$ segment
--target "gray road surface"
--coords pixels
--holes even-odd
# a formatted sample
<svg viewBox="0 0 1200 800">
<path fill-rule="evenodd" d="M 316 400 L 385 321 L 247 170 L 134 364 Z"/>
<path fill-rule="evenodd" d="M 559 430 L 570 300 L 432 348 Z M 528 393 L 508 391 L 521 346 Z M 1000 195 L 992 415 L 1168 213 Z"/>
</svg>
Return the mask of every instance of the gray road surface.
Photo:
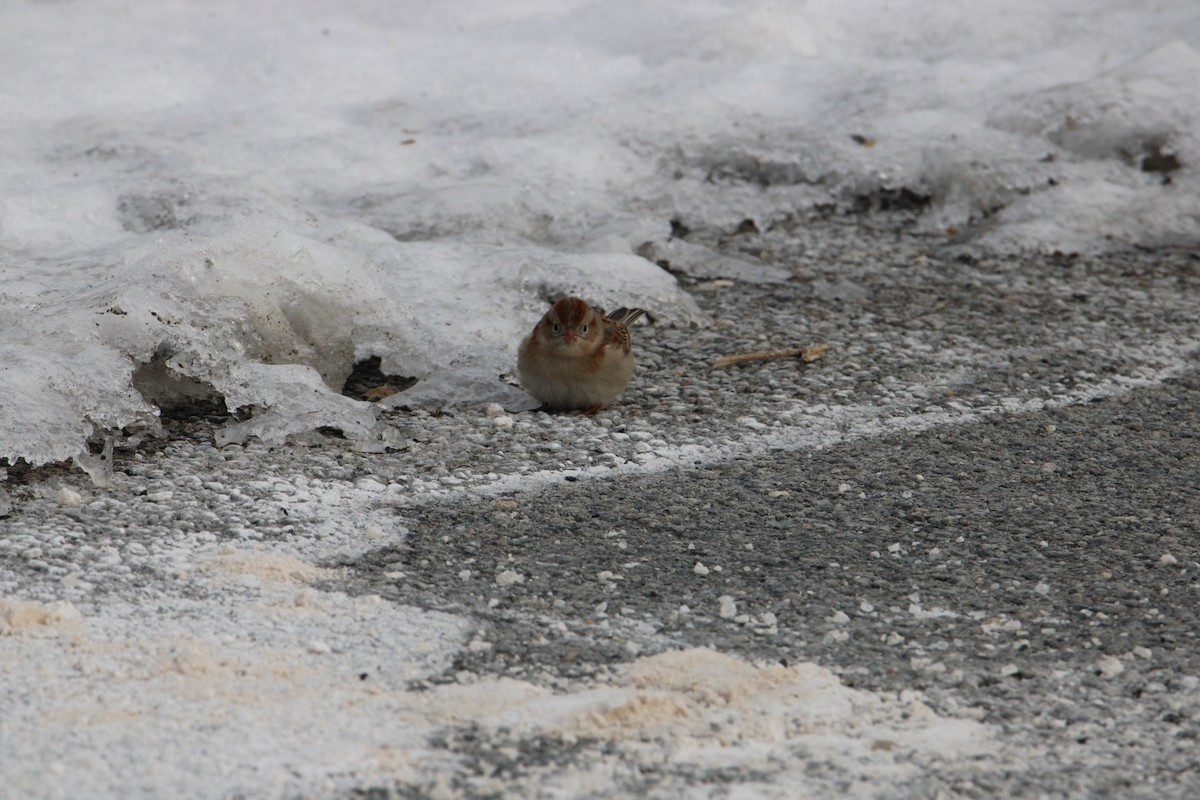
<svg viewBox="0 0 1200 800">
<path fill-rule="evenodd" d="M 909 768 L 893 779 L 875 779 L 799 746 L 750 766 L 677 760 L 669 749 L 462 722 L 438 729 L 427 771 L 402 779 L 356 777 L 329 785 L 327 797 L 570 797 L 623 797 L 849 796 L 880 797 L 1199 797 L 1200 634 L 1200 425 L 1200 257 L 1184 249 L 1100 257 L 966 257 L 907 231 L 903 220 L 804 220 L 764 233 L 688 236 L 726 257 L 777 268 L 770 282 L 723 279 L 745 266 L 728 262 L 701 278 L 680 274 L 714 321 L 703 329 L 636 328 L 641 370 L 623 403 L 594 417 L 518 413 L 495 418 L 476 409 L 396 414 L 410 440 L 397 453 L 348 454 L 335 437 L 315 436 L 291 448 L 215 447 L 208 419 L 173 420 L 166 439 L 144 438 L 118 450 L 114 487 L 94 490 L 66 470 L 10 471 L 11 514 L 0 523 L 0 595 L 93 608 L 165 596 L 222 602 L 192 585 L 178 555 L 199 543 L 287 543 L 326 567 L 313 587 L 466 618 L 473 643 L 424 671 L 407 688 L 421 693 L 501 675 L 556 692 L 611 685 L 634 658 L 687 646 L 709 646 L 759 664 L 819 663 L 851 687 L 887 696 L 916 691 L 937 715 L 978 720 L 994 733 L 994 746 L 976 758 L 938 758 L 936 748 L 884 754 Z M 370 509 L 404 527 L 404 537 L 324 548 L 322 528 L 287 493 L 317 484 L 382 497 Z M 711 370 L 721 354 L 827 342 L 826 356 L 810 364 L 790 360 Z M 602 768 L 603 781 L 572 784 L 568 778 Z M 310 785 L 287 796 L 323 796 Z"/>
</svg>

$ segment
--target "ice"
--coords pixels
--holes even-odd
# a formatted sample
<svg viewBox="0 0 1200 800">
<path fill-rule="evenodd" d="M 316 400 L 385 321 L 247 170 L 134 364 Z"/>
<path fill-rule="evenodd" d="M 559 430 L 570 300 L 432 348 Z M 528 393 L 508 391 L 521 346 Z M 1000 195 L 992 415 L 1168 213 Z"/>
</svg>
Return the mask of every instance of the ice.
<svg viewBox="0 0 1200 800">
<path fill-rule="evenodd" d="M 655 324 L 702 323 L 694 304 L 653 260 L 701 275 L 779 281 L 778 269 L 722 257 L 672 235 L 672 229 L 764 227 L 802 208 L 905 205 L 919 212 L 924 229 L 971 249 L 1093 251 L 1115 246 L 1194 242 L 1199 219 L 1200 7 L 1188 0 L 1144 4 L 1119 0 L 935 5 L 913 0 L 796 3 L 534 0 L 501 4 L 471 0 L 451 4 L 346 2 L 160 3 L 145 7 L 99 0 L 87 4 L 31 3 L 5 8 L 0 35 L 0 340 L 0 458 L 36 464 L 74 459 L 104 480 L 96 456 L 120 430 L 155 425 L 161 410 L 197 399 L 221 400 L 244 418 L 222 433 L 223 441 L 276 440 L 320 426 L 340 428 L 356 447 L 385 447 L 397 433 L 379 422 L 379 409 L 339 395 L 355 360 L 378 355 L 384 372 L 418 379 L 388 405 L 522 405 L 529 401 L 508 381 L 517 342 L 557 294 L 578 293 L 603 306 L 648 307 Z"/>
<path fill-rule="evenodd" d="M 130 384 L 130 365 L 127 358 L 88 336 L 84 321 L 75 316 L 63 318 L 34 314 L 0 296 L 0 366 L 5 392 L 4 402 L 0 403 L 0 450 L 7 459 L 22 458 L 34 464 L 70 459 L 86 450 L 86 441 L 98 428 L 119 428 L 133 423 L 152 411 Z"/>
<path fill-rule="evenodd" d="M 785 283 L 793 276 L 790 270 L 764 263 L 756 263 L 719 254 L 706 247 L 680 239 L 673 239 L 666 242 L 653 242 L 641 249 L 640 253 L 645 257 L 669 268 L 673 271 L 685 273 L 693 277 L 703 279 L 734 279 L 752 283 Z"/>
</svg>

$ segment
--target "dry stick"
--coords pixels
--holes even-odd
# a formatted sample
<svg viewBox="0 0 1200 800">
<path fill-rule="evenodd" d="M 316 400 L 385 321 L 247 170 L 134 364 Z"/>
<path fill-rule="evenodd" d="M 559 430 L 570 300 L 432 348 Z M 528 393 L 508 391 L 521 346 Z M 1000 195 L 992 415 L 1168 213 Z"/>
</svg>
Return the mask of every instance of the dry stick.
<svg viewBox="0 0 1200 800">
<path fill-rule="evenodd" d="M 827 349 L 828 344 L 820 344 L 807 347 L 752 352 L 722 357 L 713 362 L 712 368 L 717 369 L 727 367 L 735 364 L 753 362 L 761 362 L 798 357 L 805 362 L 811 362 L 821 358 Z"/>
</svg>

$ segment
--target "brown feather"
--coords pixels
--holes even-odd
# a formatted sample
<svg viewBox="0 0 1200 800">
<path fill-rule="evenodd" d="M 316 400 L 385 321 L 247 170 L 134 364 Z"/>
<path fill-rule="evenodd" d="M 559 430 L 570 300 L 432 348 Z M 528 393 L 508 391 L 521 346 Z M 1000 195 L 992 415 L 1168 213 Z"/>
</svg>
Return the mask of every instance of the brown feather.
<svg viewBox="0 0 1200 800">
<path fill-rule="evenodd" d="M 608 315 L 608 320 L 605 344 L 620 346 L 624 353 L 629 353 L 632 347 L 631 336 L 628 325 L 635 321 L 645 313 L 644 309 L 633 308 L 635 309 L 620 308 Z"/>
<path fill-rule="evenodd" d="M 614 311 L 606 316 L 616 322 L 622 323 L 627 326 L 631 325 L 638 319 L 646 313 L 645 309 L 635 308 L 630 309 L 623 307 Z"/>
<path fill-rule="evenodd" d="M 631 336 L 627 327 L 619 322 L 614 322 L 610 320 L 606 326 L 605 339 L 602 347 L 612 346 L 616 346 L 621 348 L 623 352 L 628 353 L 631 349 Z"/>
<path fill-rule="evenodd" d="M 574 297 L 566 297 L 556 302 L 552 309 L 556 313 L 561 324 L 566 327 L 575 327 L 583 323 L 586 319 L 590 308 L 584 300 Z"/>
<path fill-rule="evenodd" d="M 529 337 L 523 342 L 522 351 L 526 356 L 531 356 L 541 349 L 537 334 L 539 326 L 535 326 Z"/>
</svg>

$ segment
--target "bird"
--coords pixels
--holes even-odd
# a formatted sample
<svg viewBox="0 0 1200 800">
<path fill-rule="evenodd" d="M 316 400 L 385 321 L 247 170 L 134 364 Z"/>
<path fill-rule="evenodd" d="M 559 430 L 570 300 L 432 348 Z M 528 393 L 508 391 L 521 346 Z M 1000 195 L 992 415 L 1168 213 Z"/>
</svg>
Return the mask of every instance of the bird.
<svg viewBox="0 0 1200 800">
<path fill-rule="evenodd" d="M 628 386 L 635 367 L 629 325 L 647 312 L 639 308 L 622 308 L 607 314 L 578 297 L 566 297 L 555 302 L 519 346 L 517 367 L 518 377 L 522 387 L 542 403 L 540 411 L 581 411 L 586 414 L 593 414 L 609 406 Z"/>
</svg>

